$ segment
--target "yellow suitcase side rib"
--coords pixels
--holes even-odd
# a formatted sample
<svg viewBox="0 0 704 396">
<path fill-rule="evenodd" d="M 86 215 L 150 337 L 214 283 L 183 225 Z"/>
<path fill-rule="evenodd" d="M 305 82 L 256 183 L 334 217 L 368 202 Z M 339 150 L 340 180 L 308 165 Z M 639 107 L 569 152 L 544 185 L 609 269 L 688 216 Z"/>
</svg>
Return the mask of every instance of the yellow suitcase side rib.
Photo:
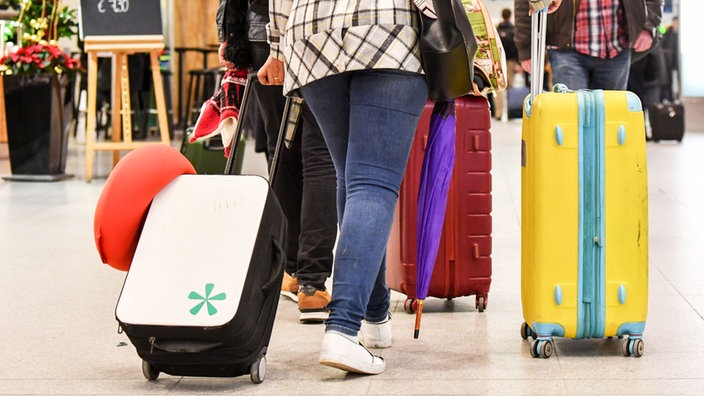
<svg viewBox="0 0 704 396">
<path fill-rule="evenodd" d="M 523 199 L 522 219 L 524 224 L 522 241 L 523 263 L 522 276 L 523 286 L 524 316 L 531 327 L 536 323 L 552 323 L 562 326 L 565 337 L 575 337 L 577 320 L 576 310 L 578 286 L 577 258 L 578 218 L 578 159 L 578 110 L 576 94 L 564 94 L 546 93 L 540 95 L 533 104 L 531 117 L 524 119 L 524 142 L 526 149 L 525 165 L 522 170 L 525 183 L 522 189 Z M 557 299 L 561 299 L 561 304 L 557 305 Z"/>
<path fill-rule="evenodd" d="M 648 231 L 647 176 L 644 122 L 642 112 L 625 112 L 621 110 L 628 107 L 629 96 L 617 91 L 607 92 L 605 94 L 607 104 L 606 109 L 606 125 L 605 156 L 606 183 L 605 190 L 606 228 L 606 264 L 605 269 L 607 282 L 606 293 L 606 325 L 605 332 L 606 336 L 621 335 L 619 329 L 625 323 L 636 323 L 645 322 L 648 302 Z M 625 326 L 621 332 L 630 329 Z"/>
</svg>

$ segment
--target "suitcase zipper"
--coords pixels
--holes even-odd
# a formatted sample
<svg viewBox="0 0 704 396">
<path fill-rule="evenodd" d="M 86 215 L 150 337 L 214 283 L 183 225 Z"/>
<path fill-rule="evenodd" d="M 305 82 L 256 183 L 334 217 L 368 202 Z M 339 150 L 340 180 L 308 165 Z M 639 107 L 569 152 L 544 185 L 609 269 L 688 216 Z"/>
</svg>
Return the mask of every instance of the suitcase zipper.
<svg viewBox="0 0 704 396">
<path fill-rule="evenodd" d="M 604 91 L 598 90 L 592 92 L 595 103 L 595 143 L 596 177 L 594 198 L 596 203 L 595 224 L 593 247 L 595 256 L 595 268 L 594 291 L 595 302 L 592 306 L 594 320 L 591 335 L 593 337 L 600 338 L 604 337 L 605 325 L 605 253 L 604 249 L 605 235 L 605 220 L 604 216 L 605 210 L 605 153 L 606 147 L 605 140 L 606 130 Z"/>
<path fill-rule="evenodd" d="M 150 345 L 150 352 L 148 353 L 152 354 L 153 352 L 155 341 L 156 343 L 156 338 L 153 336 L 152 336 L 148 338 L 148 342 Z"/>
<path fill-rule="evenodd" d="M 602 337 L 604 328 L 603 291 L 604 280 L 603 251 L 603 214 L 604 130 L 603 91 L 579 91 L 578 96 L 580 112 L 580 150 L 580 187 L 579 198 L 580 202 L 579 243 L 579 281 L 580 289 L 579 293 L 577 338 Z"/>
</svg>

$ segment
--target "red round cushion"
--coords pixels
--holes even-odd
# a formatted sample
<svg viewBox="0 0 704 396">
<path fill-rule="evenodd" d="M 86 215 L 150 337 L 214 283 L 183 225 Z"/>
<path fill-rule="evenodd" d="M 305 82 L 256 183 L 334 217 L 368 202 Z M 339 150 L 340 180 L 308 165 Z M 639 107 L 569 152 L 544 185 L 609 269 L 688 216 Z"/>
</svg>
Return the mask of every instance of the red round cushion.
<svg viewBox="0 0 704 396">
<path fill-rule="evenodd" d="M 154 144 L 135 149 L 123 157 L 111 172 L 104 186 L 97 204 L 94 217 L 94 234 L 96 245 L 102 262 L 118 270 L 127 271 L 131 264 L 149 206 L 156 194 L 180 174 L 196 174 L 195 169 L 188 160 L 178 151 L 166 145 Z"/>
</svg>

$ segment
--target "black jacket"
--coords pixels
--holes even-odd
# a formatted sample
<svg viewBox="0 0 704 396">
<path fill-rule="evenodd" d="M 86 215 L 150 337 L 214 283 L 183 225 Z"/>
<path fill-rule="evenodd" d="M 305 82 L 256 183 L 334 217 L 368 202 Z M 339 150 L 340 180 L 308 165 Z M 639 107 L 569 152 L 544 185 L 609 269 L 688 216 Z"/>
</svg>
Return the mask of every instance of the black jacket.
<svg viewBox="0 0 704 396">
<path fill-rule="evenodd" d="M 249 11 L 268 19 L 268 0 L 220 0 L 216 16 L 216 20 L 219 42 L 226 41 L 227 37 L 247 37 L 248 33 L 248 20 L 247 15 Z"/>
<path fill-rule="evenodd" d="M 266 35 L 265 25 L 268 21 L 268 0 L 220 0 L 216 16 L 216 20 L 219 42 L 227 42 L 223 56 L 238 69 L 245 69 L 252 66 L 253 58 L 252 50 L 250 41 L 266 41 Z"/>
</svg>

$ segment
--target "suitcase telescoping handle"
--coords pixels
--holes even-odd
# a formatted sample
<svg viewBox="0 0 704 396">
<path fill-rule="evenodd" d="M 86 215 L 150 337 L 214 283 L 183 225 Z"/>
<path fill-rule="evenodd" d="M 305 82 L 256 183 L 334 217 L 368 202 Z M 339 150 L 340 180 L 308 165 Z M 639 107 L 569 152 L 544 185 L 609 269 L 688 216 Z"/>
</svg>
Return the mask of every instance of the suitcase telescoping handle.
<svg viewBox="0 0 704 396">
<path fill-rule="evenodd" d="M 289 96 L 286 100 L 277 139 L 275 150 L 270 162 L 269 177 L 270 184 L 273 185 L 278 165 L 280 154 L 284 147 L 291 148 L 300 116 L 303 99 Z"/>
<path fill-rule="evenodd" d="M 248 112 L 246 110 L 251 94 L 253 83 L 257 77 L 255 72 L 253 73 L 248 73 L 240 105 L 238 119 L 236 124 L 229 157 L 227 159 L 224 172 L 225 175 L 233 175 L 235 167 L 235 159 L 243 130 L 243 126 L 245 123 Z"/>
<path fill-rule="evenodd" d="M 273 185 L 281 149 L 283 145 L 290 147 L 292 143 L 303 101 L 301 98 L 287 98 L 274 154 L 272 158 L 269 173 L 269 184 Z M 246 81 L 239 110 L 238 122 L 236 124 L 230 153 L 225 166 L 224 175 L 234 175 L 234 170 L 235 159 L 243 130 L 243 126 L 246 125 L 248 113 L 247 109 L 250 99 L 253 85 L 257 80 L 257 75 L 255 71 L 247 75 Z"/>
<path fill-rule="evenodd" d="M 547 5 L 543 9 L 537 10 L 531 15 L 531 71 L 530 75 L 531 91 L 531 102 L 541 92 L 543 85 L 545 63 L 546 39 Z"/>
</svg>

